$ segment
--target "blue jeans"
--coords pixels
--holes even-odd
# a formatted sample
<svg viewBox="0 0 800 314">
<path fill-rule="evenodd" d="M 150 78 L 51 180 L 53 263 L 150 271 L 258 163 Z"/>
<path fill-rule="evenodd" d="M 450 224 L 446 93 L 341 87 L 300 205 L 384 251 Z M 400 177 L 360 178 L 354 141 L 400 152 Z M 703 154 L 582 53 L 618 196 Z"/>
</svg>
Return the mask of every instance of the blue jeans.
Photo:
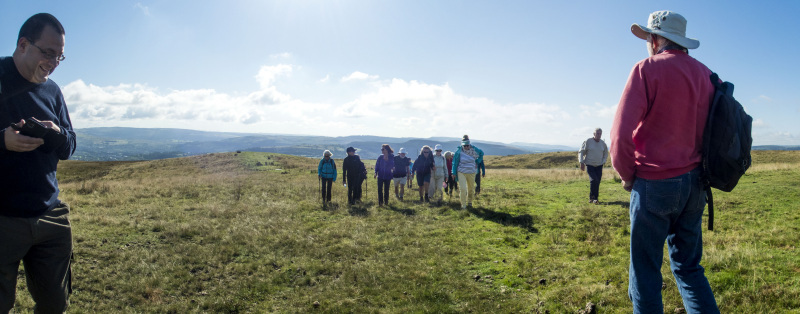
<svg viewBox="0 0 800 314">
<path fill-rule="evenodd" d="M 636 177 L 631 194 L 630 203 L 631 238 L 630 243 L 629 295 L 633 305 L 634 313 L 664 313 L 661 293 L 662 281 L 661 269 L 663 257 L 663 245 L 667 241 L 671 269 L 676 281 L 687 313 L 719 313 L 713 293 L 700 263 L 702 255 L 702 216 L 705 206 L 705 194 L 699 178 L 701 171 L 699 168 L 679 176 L 661 180 L 648 180 Z"/>
</svg>

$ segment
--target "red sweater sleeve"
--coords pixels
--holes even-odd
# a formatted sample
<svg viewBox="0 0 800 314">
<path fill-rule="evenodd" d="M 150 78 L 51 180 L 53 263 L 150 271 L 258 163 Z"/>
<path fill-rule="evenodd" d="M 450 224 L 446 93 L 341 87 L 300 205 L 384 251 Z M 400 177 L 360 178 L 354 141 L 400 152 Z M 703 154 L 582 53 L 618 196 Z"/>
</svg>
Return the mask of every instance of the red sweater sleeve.
<svg viewBox="0 0 800 314">
<path fill-rule="evenodd" d="M 641 63 L 638 63 L 632 70 L 620 100 L 611 129 L 611 146 L 610 153 L 613 167 L 624 181 L 631 181 L 635 176 L 636 170 L 635 145 L 633 139 L 634 133 L 647 111 L 648 98 L 646 94 L 647 89 L 644 74 L 641 70 Z"/>
</svg>

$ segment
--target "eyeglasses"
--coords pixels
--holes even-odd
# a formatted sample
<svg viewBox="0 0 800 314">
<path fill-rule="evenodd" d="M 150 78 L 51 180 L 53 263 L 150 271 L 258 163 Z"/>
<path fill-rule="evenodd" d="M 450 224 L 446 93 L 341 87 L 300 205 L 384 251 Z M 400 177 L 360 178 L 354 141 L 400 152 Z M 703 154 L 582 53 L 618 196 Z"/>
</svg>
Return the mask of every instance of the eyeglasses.
<svg viewBox="0 0 800 314">
<path fill-rule="evenodd" d="M 427 151 L 424 151 L 421 153 L 425 154 L 429 154 L 431 152 Z"/>
<path fill-rule="evenodd" d="M 33 46 L 37 48 L 47 59 L 53 59 L 59 62 L 65 60 L 65 56 L 62 54 L 57 55 L 57 54 L 50 52 L 48 52 L 44 50 L 38 46 L 34 44 L 33 43 L 33 42 L 29 40 L 29 43 Z"/>
</svg>

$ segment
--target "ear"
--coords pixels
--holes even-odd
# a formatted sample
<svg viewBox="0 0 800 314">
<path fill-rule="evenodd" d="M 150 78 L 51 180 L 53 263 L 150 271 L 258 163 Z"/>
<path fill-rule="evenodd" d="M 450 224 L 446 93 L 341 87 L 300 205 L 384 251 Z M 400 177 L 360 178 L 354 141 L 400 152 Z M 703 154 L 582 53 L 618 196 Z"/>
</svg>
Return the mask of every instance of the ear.
<svg viewBox="0 0 800 314">
<path fill-rule="evenodd" d="M 17 49 L 19 49 L 23 51 L 23 52 L 30 43 L 27 38 L 23 37 L 20 37 L 17 44 Z"/>
</svg>

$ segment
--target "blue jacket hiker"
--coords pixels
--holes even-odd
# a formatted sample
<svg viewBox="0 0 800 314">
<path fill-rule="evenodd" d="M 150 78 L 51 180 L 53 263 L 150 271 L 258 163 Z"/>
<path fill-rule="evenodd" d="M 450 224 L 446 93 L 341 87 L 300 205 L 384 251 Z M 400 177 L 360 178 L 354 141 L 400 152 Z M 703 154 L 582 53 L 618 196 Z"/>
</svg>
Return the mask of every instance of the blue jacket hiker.
<svg viewBox="0 0 800 314">
<path fill-rule="evenodd" d="M 458 180 L 460 188 L 459 191 L 462 210 L 468 206 L 472 206 L 472 202 L 475 194 L 475 178 L 478 171 L 478 164 L 483 163 L 483 151 L 477 147 L 472 146 L 468 136 L 464 135 L 460 146 L 455 153 L 452 163 L 452 175 Z"/>
<path fill-rule="evenodd" d="M 331 158 L 332 154 L 329 150 L 325 150 L 323 154 L 323 158 L 320 160 L 318 168 L 318 176 L 321 180 L 321 189 L 322 197 L 323 201 L 330 202 L 331 200 L 331 195 L 332 183 L 336 181 L 337 177 L 337 171 L 335 161 Z"/>
</svg>

